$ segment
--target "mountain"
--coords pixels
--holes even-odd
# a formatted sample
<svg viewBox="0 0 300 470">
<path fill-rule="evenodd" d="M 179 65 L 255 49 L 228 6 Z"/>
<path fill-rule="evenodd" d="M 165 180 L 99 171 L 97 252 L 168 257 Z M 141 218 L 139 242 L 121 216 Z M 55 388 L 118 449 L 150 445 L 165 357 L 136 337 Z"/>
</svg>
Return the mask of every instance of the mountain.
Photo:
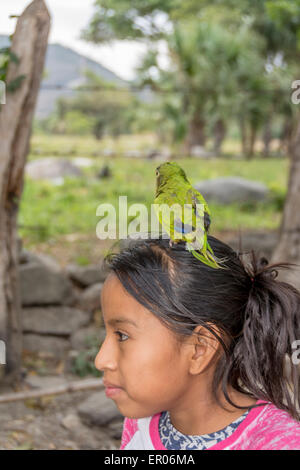
<svg viewBox="0 0 300 470">
<path fill-rule="evenodd" d="M 61 96 L 70 97 L 74 95 L 75 91 L 69 89 L 83 83 L 84 80 L 83 71 L 88 68 L 105 80 L 112 82 L 121 87 L 130 85 L 129 83 L 122 79 L 99 63 L 82 55 L 67 47 L 57 44 L 49 44 L 47 50 L 44 71 L 44 78 L 42 81 L 37 103 L 35 114 L 35 118 L 46 118 L 54 109 L 57 98 Z M 5 35 L 0 35 L 0 48 L 9 46 L 9 37 Z"/>
</svg>

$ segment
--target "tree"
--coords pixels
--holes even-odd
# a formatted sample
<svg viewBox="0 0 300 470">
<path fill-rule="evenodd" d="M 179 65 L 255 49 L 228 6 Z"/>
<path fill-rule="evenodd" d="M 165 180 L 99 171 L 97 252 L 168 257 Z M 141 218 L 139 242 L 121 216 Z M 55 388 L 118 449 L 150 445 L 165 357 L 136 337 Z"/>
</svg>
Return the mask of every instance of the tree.
<svg viewBox="0 0 300 470">
<path fill-rule="evenodd" d="M 142 84 L 151 85 L 153 90 L 161 93 L 163 106 L 166 116 L 174 121 L 174 129 L 177 136 L 185 137 L 186 150 L 188 154 L 193 146 L 205 146 L 207 134 L 207 123 L 212 124 L 218 133 L 215 143 L 215 149 L 218 153 L 225 134 L 225 123 L 233 117 L 242 112 L 244 118 L 252 121 L 259 125 L 258 112 L 260 108 L 257 103 L 265 88 L 266 78 L 264 63 L 260 55 L 261 41 L 245 26 L 231 31 L 209 19 L 201 23 L 190 21 L 176 26 L 173 33 L 167 38 L 167 42 L 169 54 L 169 65 L 167 69 L 162 69 L 158 64 L 158 53 L 153 50 L 148 54 L 139 70 L 140 79 Z M 252 108 L 256 99 L 256 110 Z"/>
<path fill-rule="evenodd" d="M 7 93 L 6 104 L 1 107 L 0 118 L 1 159 L 0 184 L 0 338 L 6 342 L 6 375 L 12 380 L 17 380 L 20 376 L 22 341 L 21 308 L 18 275 L 19 259 L 17 241 L 17 223 L 18 211 L 23 188 L 24 167 L 28 151 L 33 115 L 43 69 L 50 24 L 50 16 L 43 0 L 34 0 L 19 18 L 13 38 L 10 52 L 22 60 L 8 63 L 6 77 L 7 83 L 13 83 L 18 76 L 25 76 L 13 93 Z"/>
<path fill-rule="evenodd" d="M 129 111 L 131 107 L 135 105 L 135 100 L 132 94 L 126 87 L 122 88 L 104 80 L 92 71 L 86 69 L 85 74 L 85 83 L 77 88 L 76 95 L 74 98 L 59 98 L 56 103 L 56 109 L 52 115 L 44 122 L 44 128 L 51 132 L 68 133 L 92 133 L 96 139 L 100 139 L 106 134 L 116 136 L 129 130 Z"/>
<path fill-rule="evenodd" d="M 154 0 L 145 2 L 138 1 L 110 0 L 105 2 L 99 1 L 95 3 L 96 12 L 89 26 L 83 33 L 84 38 L 97 44 L 117 39 L 146 41 L 150 49 L 141 69 L 144 76 L 144 84 L 151 82 L 154 89 L 161 89 L 156 76 L 156 80 L 151 79 L 153 68 L 157 68 L 157 51 L 156 44 L 163 39 L 168 48 L 171 66 L 169 75 L 160 69 L 159 73 L 165 87 L 163 93 L 181 93 L 181 106 L 175 110 L 179 100 L 171 98 L 161 100 L 165 114 L 173 120 L 174 135 L 185 135 L 187 152 L 193 146 L 205 144 L 207 136 L 207 115 L 210 121 L 209 126 L 213 131 L 215 152 L 219 153 L 228 122 L 228 115 L 232 115 L 234 110 L 238 110 L 237 116 L 240 127 L 244 154 L 249 158 L 253 155 L 256 138 L 269 113 L 271 94 L 265 92 L 268 87 L 268 77 L 264 69 L 268 61 L 274 68 L 280 46 L 287 48 L 291 43 L 291 35 L 282 31 L 268 15 L 269 1 L 243 0 L 239 2 L 227 0 L 191 0 L 187 2 Z"/>
</svg>

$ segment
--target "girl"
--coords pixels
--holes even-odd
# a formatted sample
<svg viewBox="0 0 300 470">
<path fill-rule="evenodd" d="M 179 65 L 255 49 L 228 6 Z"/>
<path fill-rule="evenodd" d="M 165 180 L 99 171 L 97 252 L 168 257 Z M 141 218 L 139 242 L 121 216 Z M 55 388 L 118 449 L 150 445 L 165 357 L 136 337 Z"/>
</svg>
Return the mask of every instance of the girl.
<svg viewBox="0 0 300 470">
<path fill-rule="evenodd" d="M 107 396 L 114 400 L 121 413 L 125 416 L 120 449 L 159 449 L 300 449 L 299 375 L 297 351 L 295 347 L 300 336 L 300 293 L 293 286 L 275 279 L 278 273 L 274 268 L 288 268 L 293 263 L 278 263 L 270 266 L 265 258 L 258 259 L 253 252 L 248 266 L 241 256 L 216 238 L 208 236 L 209 243 L 217 257 L 224 258 L 223 269 L 212 269 L 199 261 L 180 243 L 170 248 L 168 239 L 153 239 L 134 241 L 120 253 L 108 255 L 105 260 L 110 272 L 103 286 L 101 297 L 103 319 L 106 329 L 106 337 L 95 359 L 95 366 L 104 373 L 103 379 Z"/>
</svg>

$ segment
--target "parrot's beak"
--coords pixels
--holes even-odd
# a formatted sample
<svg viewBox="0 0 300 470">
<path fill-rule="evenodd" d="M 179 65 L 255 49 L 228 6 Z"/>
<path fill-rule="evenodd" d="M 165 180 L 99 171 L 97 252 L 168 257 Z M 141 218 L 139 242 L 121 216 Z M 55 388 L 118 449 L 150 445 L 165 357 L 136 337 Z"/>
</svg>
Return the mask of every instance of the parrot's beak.
<svg viewBox="0 0 300 470">
<path fill-rule="evenodd" d="M 156 178 L 156 194 L 158 193 L 161 182 L 161 175 L 158 175 Z"/>
<path fill-rule="evenodd" d="M 159 177 L 160 176 L 156 177 L 156 194 L 158 192 L 159 182 Z"/>
</svg>

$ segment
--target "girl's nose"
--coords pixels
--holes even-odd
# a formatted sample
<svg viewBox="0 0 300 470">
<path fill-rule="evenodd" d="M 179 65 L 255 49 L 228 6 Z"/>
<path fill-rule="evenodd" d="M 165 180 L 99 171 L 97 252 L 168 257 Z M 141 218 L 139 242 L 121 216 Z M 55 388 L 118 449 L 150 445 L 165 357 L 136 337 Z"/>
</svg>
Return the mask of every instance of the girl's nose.
<svg viewBox="0 0 300 470">
<path fill-rule="evenodd" d="M 102 371 L 107 370 L 105 369 L 114 370 L 116 369 L 116 361 L 115 354 L 114 354 L 112 346 L 108 340 L 108 338 L 106 337 L 96 357 L 95 356 L 94 364 L 97 370 Z"/>
</svg>

